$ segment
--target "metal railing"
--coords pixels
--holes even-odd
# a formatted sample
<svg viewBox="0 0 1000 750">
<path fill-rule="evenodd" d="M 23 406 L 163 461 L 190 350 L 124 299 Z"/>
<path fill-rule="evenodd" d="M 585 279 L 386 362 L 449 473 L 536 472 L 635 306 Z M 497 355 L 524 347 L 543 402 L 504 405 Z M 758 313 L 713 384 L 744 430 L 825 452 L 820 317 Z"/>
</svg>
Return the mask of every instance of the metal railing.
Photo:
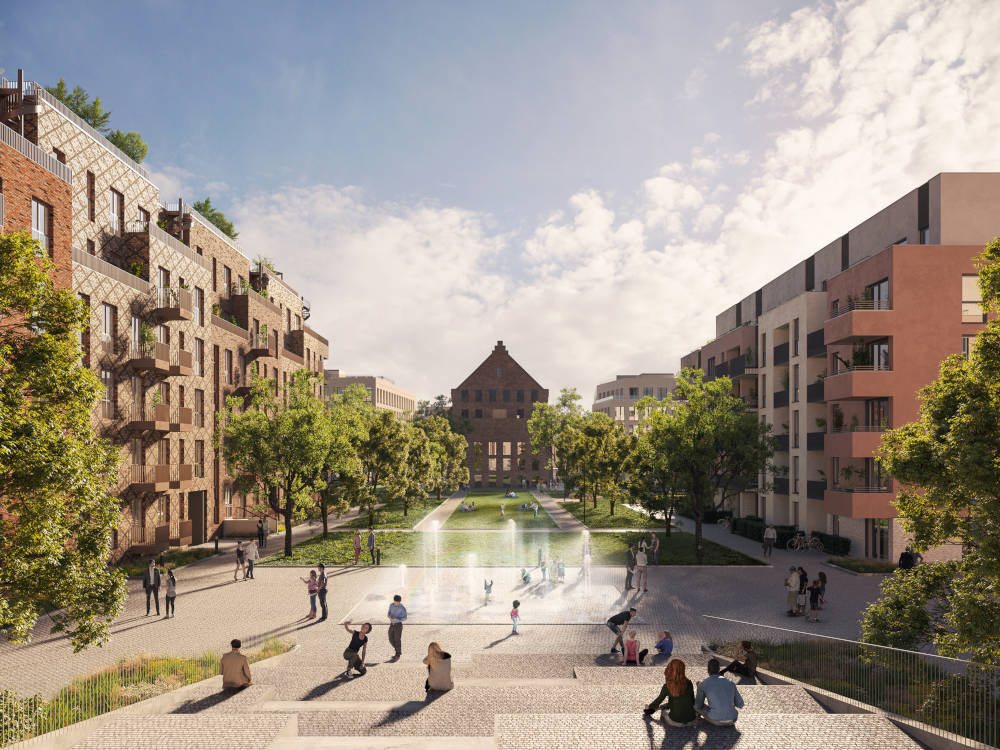
<svg viewBox="0 0 1000 750">
<path fill-rule="evenodd" d="M 923 724 L 922 729 L 966 746 L 1000 745 L 1000 668 L 946 657 L 702 614 L 704 644 L 717 653 L 733 656 L 741 640 L 749 640 L 758 654 L 758 666 L 889 713 Z"/>
<path fill-rule="evenodd" d="M 891 428 L 887 426 L 877 425 L 841 425 L 843 426 L 831 428 L 830 433 L 839 433 L 860 432 L 873 433 L 884 432 Z"/>
<path fill-rule="evenodd" d="M 35 144 L 25 138 L 5 124 L 0 124 L 0 141 L 21 153 L 21 154 L 72 186 L 73 172 L 71 168 L 43 150 Z"/>
<path fill-rule="evenodd" d="M 835 491 L 849 493 L 883 493 L 890 492 L 888 485 L 882 486 L 858 486 L 848 487 L 835 483 L 831 489 Z"/>
<path fill-rule="evenodd" d="M 831 320 L 845 314 L 857 310 L 872 310 L 876 311 L 883 310 L 892 310 L 891 306 L 888 300 L 881 300 L 851 299 L 844 306 L 832 311 Z"/>
<path fill-rule="evenodd" d="M 891 364 L 882 362 L 871 364 L 846 364 L 838 359 L 834 359 L 832 371 L 833 376 L 849 372 L 865 372 L 888 371 L 892 370 Z"/>
<path fill-rule="evenodd" d="M 145 653 L 123 658 L 94 672 L 75 678 L 51 698 L 21 696 L 9 691 L 0 691 L 0 747 L 20 742 L 45 747 L 53 740 L 45 734 L 218 675 L 223 651 L 206 651 L 200 655 L 183 657 Z M 286 652 L 294 646 L 291 642 L 276 639 L 272 634 L 241 636 L 242 649 L 251 663 Z M 168 526 L 172 533 L 185 525 L 190 529 L 190 521 Z M 143 543 L 133 535 L 131 543 Z M 200 710 L 196 704 L 188 712 Z M 183 704 L 177 711 L 186 712 Z"/>
</svg>

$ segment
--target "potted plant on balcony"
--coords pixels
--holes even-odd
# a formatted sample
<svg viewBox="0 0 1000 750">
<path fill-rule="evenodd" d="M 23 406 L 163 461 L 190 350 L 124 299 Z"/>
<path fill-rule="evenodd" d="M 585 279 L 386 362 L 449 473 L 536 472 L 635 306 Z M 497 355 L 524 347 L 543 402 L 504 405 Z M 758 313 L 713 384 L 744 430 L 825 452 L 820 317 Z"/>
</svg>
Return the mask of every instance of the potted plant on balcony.
<svg viewBox="0 0 1000 750">
<path fill-rule="evenodd" d="M 144 265 L 142 261 L 136 261 L 131 264 L 130 269 L 131 273 L 135 276 L 141 278 L 143 273 Z"/>
<path fill-rule="evenodd" d="M 140 343 L 144 352 L 149 351 L 156 342 L 156 335 L 153 329 L 145 323 L 142 323 L 140 327 Z"/>
<path fill-rule="evenodd" d="M 212 315 L 217 317 L 221 317 L 221 311 L 222 313 L 221 307 L 219 303 L 213 303 L 211 309 Z"/>
<path fill-rule="evenodd" d="M 844 423 L 844 416 L 843 412 L 838 409 L 835 409 L 832 416 L 833 420 L 833 425 L 834 431 L 838 431 L 842 430 Z"/>
<path fill-rule="evenodd" d="M 824 430 L 827 424 L 827 420 L 823 417 L 815 418 L 816 425 L 820 430 Z"/>
</svg>

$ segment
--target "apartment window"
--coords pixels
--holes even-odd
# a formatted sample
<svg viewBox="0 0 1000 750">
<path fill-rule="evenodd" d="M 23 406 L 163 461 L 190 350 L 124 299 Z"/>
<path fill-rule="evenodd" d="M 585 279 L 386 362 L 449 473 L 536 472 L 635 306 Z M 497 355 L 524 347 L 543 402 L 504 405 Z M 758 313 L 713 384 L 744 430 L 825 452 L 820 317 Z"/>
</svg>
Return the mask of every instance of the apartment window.
<svg viewBox="0 0 1000 750">
<path fill-rule="evenodd" d="M 194 461 L 195 459 L 194 473 L 197 478 L 203 478 L 205 475 L 205 469 L 204 465 L 205 459 L 205 440 L 195 440 L 195 452 Z"/>
<path fill-rule="evenodd" d="M 793 494 L 799 494 L 799 456 L 795 454 L 792 458 L 793 485 L 792 490 Z"/>
<path fill-rule="evenodd" d="M 232 287 L 232 272 L 230 268 L 224 264 L 222 278 L 223 294 L 228 296 L 233 292 Z"/>
<path fill-rule="evenodd" d="M 503 389 L 503 401 L 506 402 L 510 402 L 511 398 L 511 391 L 508 389 Z"/>
<path fill-rule="evenodd" d="M 792 425 L 793 433 L 793 441 L 792 448 L 799 448 L 800 441 L 799 438 L 799 410 L 793 410 L 793 421 Z"/>
<path fill-rule="evenodd" d="M 929 227 L 924 227 L 919 230 L 919 238 L 918 242 L 922 245 L 930 244 L 930 231 Z"/>
<path fill-rule="evenodd" d="M 195 325 L 204 326 L 204 292 L 200 287 L 195 287 L 193 293 L 194 321 Z"/>
<path fill-rule="evenodd" d="M 849 235 L 843 235 L 841 241 L 841 270 L 847 270 L 850 264 L 850 250 Z"/>
<path fill-rule="evenodd" d="M 760 366 L 762 367 L 766 366 L 767 362 L 767 339 L 766 334 L 761 334 L 761 344 L 759 354 Z"/>
<path fill-rule="evenodd" d="M 502 368 L 498 367 L 496 370 L 497 379 L 502 377 Z"/>
<path fill-rule="evenodd" d="M 883 560 L 888 559 L 889 549 L 888 539 L 889 531 L 889 519 L 881 518 L 865 519 L 865 535 L 866 557 L 873 559 L 879 559 Z"/>
<path fill-rule="evenodd" d="M 150 221 L 150 213 L 146 210 L 140 206 L 137 209 L 139 221 L 143 227 L 148 229 Z"/>
<path fill-rule="evenodd" d="M 115 331 L 115 320 L 117 316 L 115 306 L 106 303 L 102 303 L 102 314 L 101 318 L 102 322 L 101 337 L 102 344 L 112 344 Z"/>
<path fill-rule="evenodd" d="M 767 386 L 767 376 L 762 374 L 761 378 L 760 403 L 760 408 L 766 408 L 767 394 L 768 393 Z"/>
<path fill-rule="evenodd" d="M 469 391 L 466 389 L 462 389 L 460 397 L 462 402 L 468 402 L 469 400 Z"/>
<path fill-rule="evenodd" d="M 479 419 L 483 417 L 483 412 L 481 408 L 477 408 L 476 410 L 475 408 L 474 414 L 475 418 Z"/>
<path fill-rule="evenodd" d="M 193 355 L 194 373 L 195 376 L 204 376 L 204 341 L 199 338 L 195 338 Z"/>
<path fill-rule="evenodd" d="M 663 400 L 667 395 L 667 387 L 657 387 L 657 400 Z"/>
<path fill-rule="evenodd" d="M 94 240 L 90 239 L 86 239 L 86 252 L 92 256 L 96 255 L 96 248 Z"/>
<path fill-rule="evenodd" d="M 226 486 L 224 490 L 224 495 L 225 517 L 228 519 L 233 517 L 233 491 L 231 486 Z"/>
<path fill-rule="evenodd" d="M 227 349 L 224 353 L 224 373 L 225 383 L 230 386 L 233 382 L 233 362 L 232 351 Z"/>
<path fill-rule="evenodd" d="M 112 188 L 109 191 L 109 226 L 112 232 L 116 234 L 122 232 L 124 221 L 124 198 L 122 194 Z"/>
<path fill-rule="evenodd" d="M 114 416 L 113 404 L 114 386 L 114 379 L 111 370 L 102 368 L 100 372 L 100 379 L 104 390 L 101 397 L 101 414 L 104 419 L 112 419 Z"/>
<path fill-rule="evenodd" d="M 637 399 L 639 396 L 639 391 L 638 387 L 629 387 L 629 398 L 633 399 Z M 714 368 L 714 358 L 709 360 L 709 365 L 710 369 Z"/>
<path fill-rule="evenodd" d="M 302 330 L 302 321 L 300 315 L 296 314 L 294 317 L 294 322 L 295 326 L 293 330 Z"/>
<path fill-rule="evenodd" d="M 520 403 L 524 403 L 524 395 L 525 395 L 523 390 L 517 390 L 516 395 L 516 401 Z"/>
<path fill-rule="evenodd" d="M 467 409 L 463 409 L 462 408 L 461 413 L 462 418 L 468 418 L 469 416 L 469 410 Z"/>
<path fill-rule="evenodd" d="M 531 402 L 535 402 L 539 400 L 539 394 L 538 390 L 533 389 L 531 392 Z"/>
<path fill-rule="evenodd" d="M 889 370 L 891 365 L 889 353 L 889 343 L 887 338 L 873 342 L 868 345 L 868 352 L 871 363 L 874 370 Z"/>
<path fill-rule="evenodd" d="M 497 398 L 497 393 L 496 389 L 490 389 L 489 392 L 489 401 L 492 402 L 496 402 Z"/>
<path fill-rule="evenodd" d="M 215 292 L 217 291 L 217 260 L 214 256 L 212 259 L 212 291 Z"/>
<path fill-rule="evenodd" d="M 522 408 L 516 410 L 516 416 L 519 420 L 524 418 L 524 409 Z"/>
<path fill-rule="evenodd" d="M 962 335 L 962 356 L 966 358 L 970 356 L 972 347 L 973 347 L 976 336 L 974 335 Z"/>
<path fill-rule="evenodd" d="M 982 306 L 982 299 L 978 275 L 963 275 L 962 280 L 962 323 L 982 323 L 986 321 L 986 316 Z"/>
<path fill-rule="evenodd" d="M 798 402 L 799 400 L 800 369 L 800 364 L 795 364 L 793 367 L 793 402 Z"/>
<path fill-rule="evenodd" d="M 87 210 L 88 218 L 91 222 L 95 221 L 96 215 L 96 182 L 94 173 L 87 171 L 87 186 L 86 190 L 87 202 Z"/>
<path fill-rule="evenodd" d="M 194 420 L 195 426 L 202 428 L 205 426 L 204 411 L 205 392 L 201 389 L 195 389 L 194 410 Z"/>
<path fill-rule="evenodd" d="M 872 309 L 889 309 L 889 286 L 888 277 L 866 286 L 864 292 L 864 300 L 872 302 Z"/>
<path fill-rule="evenodd" d="M 837 489 L 840 487 L 840 457 L 833 457 L 831 466 L 832 488 Z"/>
<path fill-rule="evenodd" d="M 888 428 L 889 422 L 889 398 L 878 398 L 865 400 L 865 425 L 868 427 L 875 427 Z"/>
<path fill-rule="evenodd" d="M 51 207 L 45 203 L 34 198 L 32 200 L 32 238 L 37 241 L 41 249 L 50 255 L 52 250 L 51 241 L 51 222 L 52 214 Z"/>
<path fill-rule="evenodd" d="M 285 311 L 286 313 L 286 330 L 291 330 L 291 309 L 287 307 Z"/>
<path fill-rule="evenodd" d="M 643 395 L 644 397 L 653 395 L 653 388 L 651 387 L 644 387 L 643 390 Z"/>
<path fill-rule="evenodd" d="M 800 319 L 796 318 L 793 321 L 793 333 L 792 356 L 798 356 L 799 351 Z"/>
</svg>

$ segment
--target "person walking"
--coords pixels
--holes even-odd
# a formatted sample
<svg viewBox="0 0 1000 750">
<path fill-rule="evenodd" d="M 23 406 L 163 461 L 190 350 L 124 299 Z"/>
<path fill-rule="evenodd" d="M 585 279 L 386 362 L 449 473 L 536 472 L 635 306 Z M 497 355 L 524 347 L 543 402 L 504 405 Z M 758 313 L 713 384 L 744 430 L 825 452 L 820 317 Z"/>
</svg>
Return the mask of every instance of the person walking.
<svg viewBox="0 0 1000 750">
<path fill-rule="evenodd" d="M 796 616 L 797 612 L 797 598 L 799 586 L 799 578 L 796 566 L 790 566 L 788 575 L 785 580 L 784 585 L 786 593 L 787 616 Z"/>
<path fill-rule="evenodd" d="M 242 572 L 244 581 L 246 579 L 245 562 L 245 552 L 242 541 L 238 541 L 235 552 L 236 558 L 236 565 L 234 571 L 234 581 L 237 581 L 237 574 Z"/>
<path fill-rule="evenodd" d="M 484 577 L 484 606 L 488 604 L 492 593 L 493 581 L 492 579 L 488 581 Z"/>
<path fill-rule="evenodd" d="M 161 575 L 159 569 L 155 566 L 155 562 L 151 559 L 147 568 L 144 572 L 143 579 L 143 585 L 146 595 L 146 616 L 150 615 L 150 601 L 152 597 L 155 602 L 156 615 L 160 615 L 159 590 L 161 583 Z"/>
<path fill-rule="evenodd" d="M 451 675 L 451 655 L 447 652 L 443 651 L 437 642 L 431 642 L 428 646 L 428 652 L 423 662 L 428 667 L 428 676 L 425 682 L 425 691 L 430 692 L 431 690 L 443 692 L 453 689 L 454 685 Z"/>
<path fill-rule="evenodd" d="M 652 558 L 652 563 L 654 566 L 658 566 L 658 559 L 659 539 L 655 532 L 649 532 L 649 541 L 647 548 L 648 553 Z"/>
<path fill-rule="evenodd" d="M 763 553 L 764 557 L 768 558 L 772 557 L 773 549 L 777 539 L 777 533 L 773 524 L 769 524 L 765 530 L 763 536 Z"/>
<path fill-rule="evenodd" d="M 254 571 L 255 561 L 259 558 L 258 544 L 252 542 L 247 546 L 246 553 L 246 563 L 247 561 L 246 577 L 251 580 L 255 580 Z"/>
<path fill-rule="evenodd" d="M 807 617 L 807 621 L 811 621 L 817 623 L 819 622 L 818 612 L 822 598 L 821 593 L 821 586 L 818 577 L 807 589 L 809 600 L 809 612 Z"/>
<path fill-rule="evenodd" d="M 627 591 L 633 589 L 632 581 L 636 564 L 636 557 L 633 545 L 629 545 L 626 556 L 626 571 L 625 590 Z"/>
<path fill-rule="evenodd" d="M 318 564 L 319 572 L 317 579 L 317 597 L 320 605 L 321 615 L 319 621 L 325 621 L 328 616 L 327 596 L 328 584 L 328 578 L 325 572 L 325 566 L 322 562 Z"/>
<path fill-rule="evenodd" d="M 375 553 L 375 534 L 373 528 L 369 526 L 368 537 L 368 548 L 371 558 L 371 564 L 374 566 L 376 562 Z"/>
<path fill-rule="evenodd" d="M 350 627 L 350 621 L 344 621 L 344 629 L 352 635 L 351 642 L 342 654 L 347 663 L 347 668 L 343 674 L 346 679 L 350 679 L 354 676 L 351 672 L 352 668 L 360 675 L 366 674 L 365 662 L 368 639 L 368 634 L 372 631 L 371 623 L 364 623 L 359 630 L 355 630 Z"/>
<path fill-rule="evenodd" d="M 697 720 L 697 714 L 694 707 L 695 698 L 693 684 L 685 675 L 685 663 L 679 659 L 671 659 L 664 670 L 665 682 L 657 698 L 645 707 L 643 713 L 647 716 L 651 716 L 657 709 L 662 707 L 661 717 L 665 724 L 675 727 L 686 727 L 693 726 Z"/>
<path fill-rule="evenodd" d="M 356 529 L 353 536 L 354 560 L 354 565 L 358 566 L 362 547 L 361 541 L 360 530 Z"/>
<path fill-rule="evenodd" d="M 512 630 L 512 634 L 519 634 L 517 629 L 519 622 L 519 609 L 520 603 L 518 600 L 514 600 L 512 609 L 510 613 L 511 620 L 513 625 Z"/>
<path fill-rule="evenodd" d="M 306 584 L 310 603 L 310 611 L 304 619 L 312 619 L 316 617 L 316 603 L 318 588 L 318 580 L 316 570 L 311 570 L 308 579 L 300 577 L 300 580 Z"/>
<path fill-rule="evenodd" d="M 168 570 L 165 591 L 165 610 L 166 612 L 165 619 L 171 618 L 171 613 L 175 614 L 176 584 L 175 576 L 173 570 Z"/>
<path fill-rule="evenodd" d="M 636 556 L 636 566 L 638 573 L 636 583 L 637 590 L 648 591 L 648 562 L 646 552 L 640 548 Z"/>
<path fill-rule="evenodd" d="M 393 602 L 388 609 L 388 616 L 390 623 L 388 630 L 388 636 L 390 644 L 396 652 L 390 661 L 398 661 L 401 656 L 401 638 L 403 623 L 407 618 L 407 611 L 405 607 L 402 603 L 402 597 L 397 593 L 393 598 Z"/>
<path fill-rule="evenodd" d="M 825 597 L 827 582 L 827 577 L 824 571 L 820 571 L 818 574 L 820 585 L 820 609 L 822 609 L 826 602 Z"/>
<path fill-rule="evenodd" d="M 266 548 L 266 534 L 264 522 L 263 518 L 259 518 L 257 522 L 257 542 L 259 547 L 263 549 Z"/>
<path fill-rule="evenodd" d="M 626 626 L 636 613 L 636 609 L 633 607 L 628 610 L 619 613 L 609 618 L 605 625 L 617 636 L 613 644 L 610 653 L 615 653 L 619 651 L 619 646 L 623 647 L 623 640 L 622 636 Z"/>
</svg>

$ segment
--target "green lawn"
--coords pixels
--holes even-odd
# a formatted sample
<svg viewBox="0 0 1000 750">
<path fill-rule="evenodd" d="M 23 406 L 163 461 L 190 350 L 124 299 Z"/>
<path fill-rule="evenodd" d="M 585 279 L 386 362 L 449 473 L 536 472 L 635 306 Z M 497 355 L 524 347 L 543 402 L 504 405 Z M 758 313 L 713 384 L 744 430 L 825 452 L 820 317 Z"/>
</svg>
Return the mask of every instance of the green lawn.
<svg viewBox="0 0 1000 750">
<path fill-rule="evenodd" d="M 829 558 L 827 562 L 837 566 L 843 568 L 859 573 L 881 573 L 890 574 L 894 572 L 897 568 L 896 564 L 874 560 L 860 559 L 845 557 L 839 557 L 835 558 Z"/>
<path fill-rule="evenodd" d="M 616 503 L 614 516 L 609 515 L 610 504 L 604 500 L 599 500 L 595 510 L 592 502 L 587 502 L 586 513 L 586 520 L 584 521 L 583 503 L 579 501 L 560 502 L 560 505 L 589 528 L 599 529 L 620 528 L 647 528 L 656 529 L 663 528 L 664 523 L 632 509 L 620 503 Z"/>
<path fill-rule="evenodd" d="M 517 498 L 503 498 L 503 491 L 471 492 L 464 501 L 468 502 L 475 501 L 477 509 L 471 512 L 461 512 L 457 508 L 445 522 L 444 529 L 503 529 L 507 527 L 507 522 L 513 519 L 518 528 L 537 529 L 554 529 L 558 527 L 543 507 L 539 504 L 538 517 L 534 518 L 532 512 L 517 510 L 522 503 L 535 501 L 529 491 L 519 491 Z M 505 506 L 505 517 L 501 519 L 500 510 L 501 503 Z"/>
<path fill-rule="evenodd" d="M 142 576 L 148 565 L 150 559 L 156 560 L 158 565 L 161 556 L 164 558 L 164 564 L 167 569 L 174 569 L 216 554 L 214 550 L 202 548 L 190 548 L 192 549 L 167 551 L 161 555 L 151 556 L 144 556 L 131 559 L 118 566 L 129 576 Z"/>
<path fill-rule="evenodd" d="M 583 533 L 567 532 L 517 534 L 513 539 L 515 549 L 511 550 L 511 535 L 503 532 L 438 532 L 438 565 L 459 566 L 470 563 L 470 555 L 475 554 L 476 565 L 509 566 L 534 566 L 537 562 L 537 547 L 542 546 L 548 560 L 558 555 L 571 566 L 581 565 Z M 290 558 L 277 554 L 261 560 L 257 565 L 270 566 L 312 566 L 321 561 L 329 565 L 350 565 L 353 561 L 353 550 L 350 532 L 336 532 L 326 540 L 316 537 L 296 545 Z M 434 534 L 418 532 L 376 532 L 377 545 L 382 549 L 382 565 L 434 565 Z M 598 532 L 590 534 L 593 565 L 624 565 L 627 543 L 636 541 L 644 534 L 625 532 Z M 696 565 L 693 535 L 675 531 L 668 541 L 660 534 L 659 561 L 661 565 Z M 705 565 L 760 565 L 764 563 L 704 539 Z"/>
<path fill-rule="evenodd" d="M 375 510 L 375 528 L 411 528 L 441 503 L 433 496 L 421 502 L 411 502 L 407 512 L 404 516 L 402 501 L 398 499 L 388 500 L 384 506 Z M 349 522 L 342 524 L 340 528 L 355 528 L 368 529 L 369 520 L 366 512 Z"/>
</svg>

